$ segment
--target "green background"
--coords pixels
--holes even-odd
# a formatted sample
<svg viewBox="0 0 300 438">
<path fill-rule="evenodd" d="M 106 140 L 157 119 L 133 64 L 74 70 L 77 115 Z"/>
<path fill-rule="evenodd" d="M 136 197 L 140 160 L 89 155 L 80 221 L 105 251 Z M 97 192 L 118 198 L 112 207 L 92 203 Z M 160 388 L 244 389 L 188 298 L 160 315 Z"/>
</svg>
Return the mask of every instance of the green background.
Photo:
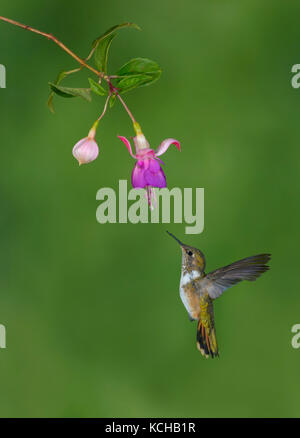
<svg viewBox="0 0 300 438">
<path fill-rule="evenodd" d="M 300 416 L 299 381 L 300 351 L 291 347 L 291 326 L 300 322 L 299 265 L 299 137 L 300 90 L 291 88 L 291 66 L 300 62 L 300 6 L 289 2 L 233 1 L 108 1 L 91 0 L 87 3 L 55 0 L 44 4 L 31 0 L 24 3 L 1 0 L 1 14 L 52 33 L 82 57 L 87 55 L 92 40 L 112 25 L 128 20 L 139 24 L 144 32 L 123 29 L 114 41 L 109 62 L 112 72 L 130 58 L 140 56 L 156 60 L 164 68 L 161 81 L 124 96 L 154 148 L 166 137 L 178 138 L 182 144 L 181 154 L 173 146 L 163 157 L 169 187 L 205 187 L 205 229 L 201 235 L 184 235 L 185 224 L 100 224 L 96 222 L 96 191 L 103 186 L 117 188 L 119 179 L 129 179 L 134 162 L 116 135 L 133 136 L 131 123 L 121 106 L 117 103 L 98 129 L 99 157 L 94 163 L 79 168 L 71 153 L 73 145 L 84 136 L 102 109 L 103 101 L 95 96 L 91 105 L 79 99 L 55 98 L 56 115 L 47 110 L 48 85 L 61 69 L 75 67 L 76 63 L 50 41 L 5 23 L 0 22 L 0 62 L 7 68 L 7 88 L 0 90 L 1 178 L 0 322 L 7 328 L 7 348 L 0 350 L 0 416 L 162 417 Z M 243 283 L 227 291 L 214 305 L 220 358 L 206 361 L 195 348 L 196 325 L 190 323 L 179 297 L 181 250 L 165 232 L 166 228 L 188 244 L 201 248 L 207 258 L 208 271 L 247 256 L 262 252 L 272 252 L 271 270 L 255 283 Z M 65 85 L 86 86 L 89 74 L 82 72 L 77 77 L 65 81 Z"/>
</svg>

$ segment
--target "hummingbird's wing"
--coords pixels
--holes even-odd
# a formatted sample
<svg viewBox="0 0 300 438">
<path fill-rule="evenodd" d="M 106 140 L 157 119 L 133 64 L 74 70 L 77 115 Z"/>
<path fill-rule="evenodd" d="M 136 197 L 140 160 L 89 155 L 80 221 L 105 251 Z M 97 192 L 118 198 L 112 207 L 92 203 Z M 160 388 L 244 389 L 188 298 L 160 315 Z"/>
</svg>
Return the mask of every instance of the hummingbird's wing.
<svg viewBox="0 0 300 438">
<path fill-rule="evenodd" d="M 270 267 L 266 265 L 272 256 L 269 254 L 261 254 L 255 256 L 249 257 L 236 262 L 224 267 L 211 272 L 204 277 L 201 281 L 201 286 L 202 290 L 206 290 L 210 297 L 214 299 L 220 296 L 225 290 L 243 280 L 253 281 L 257 279 L 262 273 L 266 272 Z"/>
</svg>

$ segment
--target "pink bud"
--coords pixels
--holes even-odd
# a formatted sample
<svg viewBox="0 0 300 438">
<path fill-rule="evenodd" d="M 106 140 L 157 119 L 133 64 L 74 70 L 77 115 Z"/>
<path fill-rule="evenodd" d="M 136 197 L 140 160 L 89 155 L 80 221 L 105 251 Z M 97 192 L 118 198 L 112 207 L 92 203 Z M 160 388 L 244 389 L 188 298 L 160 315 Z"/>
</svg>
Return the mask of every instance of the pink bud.
<svg viewBox="0 0 300 438">
<path fill-rule="evenodd" d="M 73 148 L 72 153 L 74 157 L 78 160 L 79 164 L 79 165 L 88 163 L 93 161 L 97 158 L 99 151 L 98 146 L 94 139 L 92 138 L 86 137 L 77 142 Z"/>
</svg>

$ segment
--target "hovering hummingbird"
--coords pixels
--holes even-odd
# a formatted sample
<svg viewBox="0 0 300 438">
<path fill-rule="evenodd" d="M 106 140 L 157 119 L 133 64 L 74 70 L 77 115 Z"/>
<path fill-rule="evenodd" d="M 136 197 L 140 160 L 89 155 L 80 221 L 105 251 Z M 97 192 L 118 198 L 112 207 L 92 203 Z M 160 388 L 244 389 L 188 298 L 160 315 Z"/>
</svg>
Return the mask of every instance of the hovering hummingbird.
<svg viewBox="0 0 300 438">
<path fill-rule="evenodd" d="M 215 329 L 213 305 L 213 300 L 220 296 L 228 288 L 243 280 L 254 281 L 263 273 L 267 271 L 270 267 L 265 264 L 271 259 L 271 254 L 261 254 L 245 258 L 229 265 L 206 274 L 204 274 L 206 263 L 204 254 L 198 249 L 184 244 L 172 234 L 166 231 L 172 237 L 180 244 L 182 251 L 182 261 L 180 285 L 180 297 L 187 311 L 191 321 L 197 320 L 197 348 L 205 358 L 219 356 Z"/>
</svg>

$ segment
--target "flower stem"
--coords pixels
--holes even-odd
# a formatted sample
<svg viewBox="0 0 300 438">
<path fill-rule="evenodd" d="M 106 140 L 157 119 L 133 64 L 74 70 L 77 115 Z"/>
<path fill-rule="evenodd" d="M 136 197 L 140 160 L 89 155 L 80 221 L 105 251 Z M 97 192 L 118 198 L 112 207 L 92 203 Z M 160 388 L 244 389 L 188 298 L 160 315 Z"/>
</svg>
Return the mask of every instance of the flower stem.
<svg viewBox="0 0 300 438">
<path fill-rule="evenodd" d="M 122 104 L 124 108 L 133 122 L 133 123 L 137 123 L 134 117 L 122 98 L 119 94 L 118 91 L 113 85 L 110 80 L 110 77 L 104 74 L 104 72 L 100 72 L 88 64 L 82 59 L 78 56 L 60 41 L 56 37 L 51 34 L 46 33 L 36 29 L 32 27 L 18 22 L 2 16 L 0 16 L 0 20 L 4 21 L 27 30 L 45 37 L 50 40 L 51 40 L 55 43 L 63 50 L 67 53 L 79 63 L 81 64 L 81 67 L 85 67 L 94 73 L 100 78 L 104 78 L 107 82 L 110 88 L 111 92 L 106 102 L 104 109 L 104 113 L 102 113 L 99 119 L 102 118 L 105 113 L 109 99 L 112 93 L 116 94 L 116 95 Z M 87 59 L 88 61 L 94 52 L 94 48 L 89 55 Z M 68 73 L 75 72 L 76 70 L 68 72 Z"/>
<path fill-rule="evenodd" d="M 128 114 L 131 119 L 133 123 L 136 123 L 136 121 L 133 115 L 126 104 L 125 104 L 124 100 L 123 100 L 118 92 L 116 94 L 118 98 L 122 104 L 124 108 Z"/>
<path fill-rule="evenodd" d="M 110 77 L 108 77 L 104 79 L 106 79 L 109 85 L 111 92 L 115 94 L 118 98 L 134 124 L 136 124 L 137 123 L 133 115 L 124 101 L 120 95 L 117 88 L 113 86 L 113 85 L 110 80 Z"/>
<path fill-rule="evenodd" d="M 100 116 L 99 116 L 97 120 L 98 122 L 102 119 L 105 114 L 107 109 L 108 103 L 111 97 L 111 92 L 110 92 L 106 100 L 103 111 Z"/>
</svg>

